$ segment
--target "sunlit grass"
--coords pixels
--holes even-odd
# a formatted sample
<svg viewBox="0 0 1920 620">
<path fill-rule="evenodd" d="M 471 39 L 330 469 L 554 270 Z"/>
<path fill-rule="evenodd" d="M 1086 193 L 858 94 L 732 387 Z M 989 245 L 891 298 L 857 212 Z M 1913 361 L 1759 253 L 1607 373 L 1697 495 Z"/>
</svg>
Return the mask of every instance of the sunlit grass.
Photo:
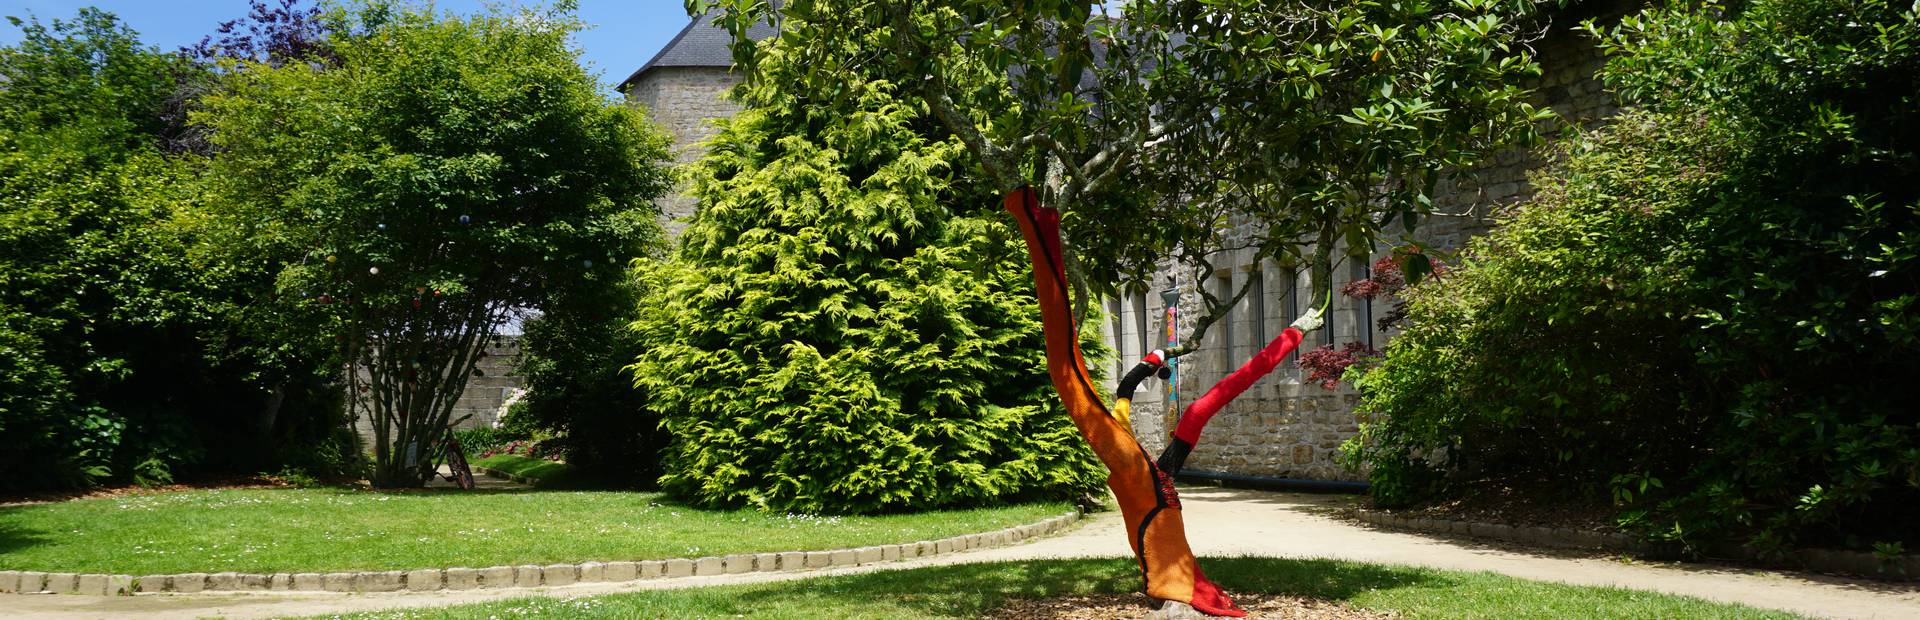
<svg viewBox="0 0 1920 620">
<path fill-rule="evenodd" d="M 192 572 L 309 572 L 457 567 L 714 556 L 736 553 L 831 549 L 930 540 L 1036 522 L 1071 509 L 1062 503 L 868 517 L 831 517 L 692 509 L 654 493 L 523 490 L 465 492 L 452 489 L 402 492 L 291 488 L 173 492 L 0 508 L 0 569 L 141 574 Z"/>
<path fill-rule="evenodd" d="M 444 608 L 396 611 L 345 616 L 356 620 L 536 618 L 980 618 L 1013 599 L 1132 592 L 1140 586 L 1136 565 L 1128 559 L 975 564 L 894 571 L 754 585 L 652 591 L 571 599 L 529 598 Z M 1788 619 L 1800 616 L 1684 597 L 1613 588 L 1584 587 L 1522 580 L 1488 573 L 1467 573 L 1327 560 L 1239 558 L 1204 560 L 1206 573 L 1231 593 L 1287 594 L 1344 602 L 1352 606 L 1398 612 L 1409 618 L 1461 619 L 1516 618 L 1645 619 Z"/>
</svg>

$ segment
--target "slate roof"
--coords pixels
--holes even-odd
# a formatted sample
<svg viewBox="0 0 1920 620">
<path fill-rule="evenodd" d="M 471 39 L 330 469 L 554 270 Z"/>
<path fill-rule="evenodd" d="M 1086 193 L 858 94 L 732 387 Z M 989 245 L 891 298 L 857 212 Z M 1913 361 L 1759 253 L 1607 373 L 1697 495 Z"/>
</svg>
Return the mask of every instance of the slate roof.
<svg viewBox="0 0 1920 620">
<path fill-rule="evenodd" d="M 731 34 L 713 23 L 717 12 L 710 12 L 694 20 L 643 66 L 634 72 L 619 85 L 618 90 L 624 91 L 649 70 L 658 67 L 731 67 L 734 62 L 730 48 Z M 776 34 L 777 28 L 769 23 L 760 23 L 749 29 L 748 36 L 755 41 L 763 40 Z"/>
</svg>

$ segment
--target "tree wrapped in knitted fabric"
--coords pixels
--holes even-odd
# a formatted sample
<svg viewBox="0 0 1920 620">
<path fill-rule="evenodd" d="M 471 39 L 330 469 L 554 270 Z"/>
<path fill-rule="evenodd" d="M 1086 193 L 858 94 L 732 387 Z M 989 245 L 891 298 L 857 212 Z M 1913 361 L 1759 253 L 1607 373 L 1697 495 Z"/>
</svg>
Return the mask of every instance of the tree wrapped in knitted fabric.
<svg viewBox="0 0 1920 620">
<path fill-rule="evenodd" d="M 1124 421 L 1129 415 L 1132 387 L 1154 368 L 1136 368 L 1123 379 L 1114 409 L 1109 410 L 1098 397 L 1076 339 L 1077 328 L 1070 306 L 1057 211 L 1040 206 L 1033 190 L 1023 188 L 1008 194 L 1003 201 L 1020 225 L 1026 239 L 1045 330 L 1047 366 L 1053 385 L 1081 434 L 1110 472 L 1107 482 L 1121 508 L 1131 546 L 1140 562 L 1146 593 L 1155 599 L 1188 604 L 1202 612 L 1218 616 L 1241 617 L 1246 615 L 1201 571 L 1187 543 L 1180 503 L 1171 478 L 1150 460 Z"/>
</svg>

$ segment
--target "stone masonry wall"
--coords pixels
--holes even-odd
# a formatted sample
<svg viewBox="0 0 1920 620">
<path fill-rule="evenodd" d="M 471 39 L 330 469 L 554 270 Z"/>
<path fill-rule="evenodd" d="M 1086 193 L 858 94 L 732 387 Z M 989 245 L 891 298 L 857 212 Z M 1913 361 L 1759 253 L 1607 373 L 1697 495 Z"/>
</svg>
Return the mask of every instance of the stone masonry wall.
<svg viewBox="0 0 1920 620">
<path fill-rule="evenodd" d="M 1166 347 L 1165 309 L 1159 292 L 1170 283 L 1181 292 L 1179 315 L 1192 318 L 1203 314 L 1197 287 L 1204 286 L 1224 297 L 1255 276 L 1262 282 L 1208 334 L 1201 349 L 1180 360 L 1176 407 L 1183 407 L 1250 357 L 1302 313 L 1309 301 L 1307 276 L 1271 263 L 1254 264 L 1245 255 L 1215 258 L 1220 270 L 1198 283 L 1187 268 L 1163 270 L 1152 289 L 1108 300 L 1105 330 L 1120 357 L 1108 374 L 1116 376 L 1148 350 Z M 1258 382 L 1212 420 L 1187 464 L 1191 470 L 1260 476 L 1328 480 L 1364 480 L 1364 472 L 1350 470 L 1339 462 L 1339 444 L 1356 434 L 1365 414 L 1355 411 L 1359 396 L 1344 384 L 1333 390 L 1303 383 L 1296 353 L 1278 370 Z M 1545 164 L 1545 149 L 1506 151 L 1436 195 L 1436 216 L 1423 223 L 1414 240 L 1444 255 L 1490 229 L 1500 208 L 1532 195 L 1526 174 Z M 1589 35 L 1562 27 L 1534 45 L 1543 68 L 1534 103 L 1550 106 L 1570 123 L 1591 127 L 1619 111 L 1594 74 L 1605 61 Z M 1325 328 L 1302 344 L 1302 350 L 1325 344 L 1361 341 L 1380 349 L 1391 335 L 1372 327 L 1389 308 L 1390 300 L 1367 301 L 1337 295 Z M 1166 382 L 1149 379 L 1135 396 L 1134 432 L 1152 454 L 1162 449 L 1177 419 L 1177 410 L 1168 408 Z M 1335 287 L 1365 277 L 1374 256 L 1345 258 L 1335 265 Z M 1191 330 L 1191 320 L 1182 319 L 1181 333 Z"/>
<path fill-rule="evenodd" d="M 469 377 L 465 390 L 457 399 L 449 420 L 467 419 L 454 425 L 455 430 L 491 426 L 497 421 L 500 408 L 515 391 L 525 387 L 525 379 L 515 372 L 521 353 L 519 336 L 495 336 L 487 341 L 486 356 L 477 361 L 478 375 Z M 375 436 L 366 411 L 362 407 L 360 415 L 354 422 L 354 430 L 360 437 L 363 444 L 371 449 Z"/>
<path fill-rule="evenodd" d="M 674 164 L 683 166 L 696 160 L 704 154 L 704 143 L 718 132 L 715 120 L 727 118 L 738 112 L 740 106 L 723 97 L 741 78 L 726 67 L 656 67 L 646 71 L 626 92 L 629 101 L 643 108 L 654 122 L 664 128 L 673 138 Z M 676 238 L 695 209 L 695 201 L 680 191 L 658 201 L 663 213 L 662 224 L 670 237 Z"/>
</svg>

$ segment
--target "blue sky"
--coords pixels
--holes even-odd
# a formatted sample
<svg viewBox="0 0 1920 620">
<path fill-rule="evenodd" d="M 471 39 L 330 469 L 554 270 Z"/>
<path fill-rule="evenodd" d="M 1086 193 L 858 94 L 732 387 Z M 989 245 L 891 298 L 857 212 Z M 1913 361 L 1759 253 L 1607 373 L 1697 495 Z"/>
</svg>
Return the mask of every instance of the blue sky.
<svg viewBox="0 0 1920 620">
<path fill-rule="evenodd" d="M 592 27 L 577 37 L 584 59 L 609 89 L 643 64 L 689 22 L 681 0 L 579 0 L 579 16 Z M 143 42 L 168 50 L 196 43 L 224 21 L 245 17 L 250 3 L 246 0 L 0 0 L 0 16 L 38 16 L 42 21 L 73 16 L 80 7 L 95 6 L 114 13 L 141 34 Z M 464 14 L 473 12 L 488 4 L 542 5 L 546 2 L 479 0 L 434 0 L 436 9 Z M 11 44 L 19 40 L 19 30 L 0 20 L 0 45 Z"/>
</svg>

